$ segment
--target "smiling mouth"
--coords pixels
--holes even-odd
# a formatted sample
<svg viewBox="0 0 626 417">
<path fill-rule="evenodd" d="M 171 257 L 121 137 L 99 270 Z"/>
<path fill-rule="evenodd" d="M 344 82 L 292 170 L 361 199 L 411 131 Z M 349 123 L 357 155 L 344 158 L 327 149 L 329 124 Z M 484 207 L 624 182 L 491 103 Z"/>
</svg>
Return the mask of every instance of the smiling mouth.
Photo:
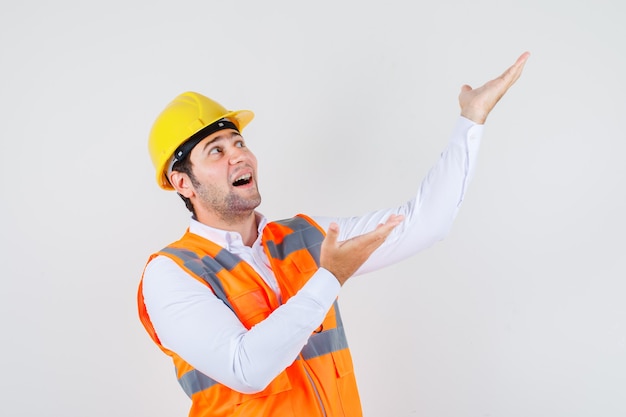
<svg viewBox="0 0 626 417">
<path fill-rule="evenodd" d="M 250 183 L 252 179 L 252 178 L 251 174 L 247 173 L 249 174 L 245 174 L 237 178 L 232 184 L 232 185 L 236 187 L 246 185 Z"/>
</svg>

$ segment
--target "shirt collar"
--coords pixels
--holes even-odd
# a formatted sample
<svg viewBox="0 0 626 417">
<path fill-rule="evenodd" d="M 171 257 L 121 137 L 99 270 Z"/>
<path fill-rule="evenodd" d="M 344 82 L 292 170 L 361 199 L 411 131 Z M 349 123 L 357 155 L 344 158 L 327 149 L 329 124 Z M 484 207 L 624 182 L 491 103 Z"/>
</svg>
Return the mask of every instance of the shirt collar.
<svg viewBox="0 0 626 417">
<path fill-rule="evenodd" d="M 200 222 L 193 217 L 190 220 L 189 231 L 206 239 L 211 241 L 228 250 L 244 246 L 241 235 L 237 232 L 214 228 Z M 257 222 L 258 236 L 255 245 L 260 243 L 263 229 L 264 229 L 267 223 L 265 216 L 258 212 L 255 212 L 256 222 Z"/>
</svg>

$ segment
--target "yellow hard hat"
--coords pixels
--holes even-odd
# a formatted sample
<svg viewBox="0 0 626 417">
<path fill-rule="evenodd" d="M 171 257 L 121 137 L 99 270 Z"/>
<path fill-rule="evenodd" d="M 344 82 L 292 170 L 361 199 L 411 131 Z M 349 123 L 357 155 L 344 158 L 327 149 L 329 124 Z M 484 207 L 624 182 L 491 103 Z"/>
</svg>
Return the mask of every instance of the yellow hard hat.
<svg viewBox="0 0 626 417">
<path fill-rule="evenodd" d="M 167 178 L 168 165 L 178 147 L 204 128 L 222 119 L 227 118 L 241 131 L 254 117 L 254 112 L 247 110 L 229 111 L 217 102 L 196 92 L 186 92 L 177 96 L 159 115 L 153 125 L 149 137 L 148 146 L 151 159 L 156 170 L 156 178 L 158 185 L 164 190 L 174 190 Z"/>
</svg>

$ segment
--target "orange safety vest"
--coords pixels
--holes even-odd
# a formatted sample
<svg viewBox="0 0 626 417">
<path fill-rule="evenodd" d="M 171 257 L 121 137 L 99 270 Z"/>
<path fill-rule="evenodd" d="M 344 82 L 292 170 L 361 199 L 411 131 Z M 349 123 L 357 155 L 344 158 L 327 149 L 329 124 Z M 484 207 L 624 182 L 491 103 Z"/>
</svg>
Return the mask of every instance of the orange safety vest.
<svg viewBox="0 0 626 417">
<path fill-rule="evenodd" d="M 152 325 L 144 303 L 141 282 L 138 293 L 139 315 L 142 323 L 153 340 L 174 362 L 179 383 L 192 401 L 189 417 L 263 416 L 282 417 L 361 417 L 362 413 L 352 362 L 337 303 L 330 309 L 320 327 L 312 334 L 296 360 L 276 377 L 263 391 L 253 394 L 243 394 L 225 386 L 198 371 L 177 354 L 163 347 Z M 237 256 L 212 242 L 188 231 L 182 238 L 150 257 L 150 260 L 158 255 L 168 256 L 193 277 L 209 287 L 238 317 L 245 327 L 249 329 L 269 316 L 280 305 L 276 295 L 253 268 Z M 263 245 L 280 288 L 283 303 L 296 294 L 319 267 L 319 254 L 324 232 L 313 220 L 302 214 L 291 219 L 270 223 L 264 228 L 262 236 Z"/>
</svg>

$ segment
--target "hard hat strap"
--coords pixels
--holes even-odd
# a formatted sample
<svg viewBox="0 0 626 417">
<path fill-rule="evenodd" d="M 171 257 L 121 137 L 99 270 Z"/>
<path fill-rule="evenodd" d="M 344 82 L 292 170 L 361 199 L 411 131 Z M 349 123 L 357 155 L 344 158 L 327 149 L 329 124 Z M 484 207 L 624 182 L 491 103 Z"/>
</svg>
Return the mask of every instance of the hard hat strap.
<svg viewBox="0 0 626 417">
<path fill-rule="evenodd" d="M 223 118 L 203 128 L 194 134 L 179 146 L 174 153 L 167 172 L 170 173 L 174 164 L 185 159 L 196 145 L 205 138 L 218 131 L 226 129 L 232 129 L 239 132 L 238 127 L 228 119 Z"/>
</svg>

